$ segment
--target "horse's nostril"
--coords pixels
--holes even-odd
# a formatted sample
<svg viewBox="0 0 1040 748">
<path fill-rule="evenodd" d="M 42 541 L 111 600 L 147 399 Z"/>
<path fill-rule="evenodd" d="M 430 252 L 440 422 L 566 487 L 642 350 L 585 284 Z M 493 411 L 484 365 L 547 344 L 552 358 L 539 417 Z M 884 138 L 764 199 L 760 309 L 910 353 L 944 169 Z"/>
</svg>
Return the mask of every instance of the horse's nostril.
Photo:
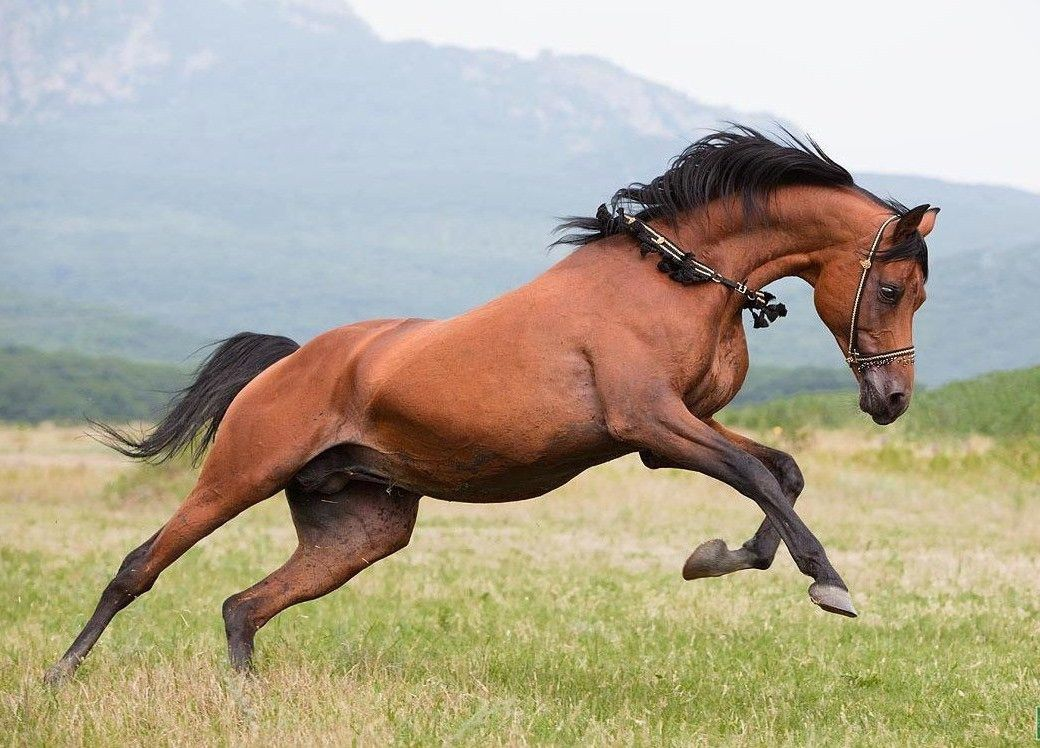
<svg viewBox="0 0 1040 748">
<path fill-rule="evenodd" d="M 905 392 L 894 392 L 889 395 L 889 403 L 894 408 L 900 408 L 905 407 L 907 399 Z"/>
</svg>

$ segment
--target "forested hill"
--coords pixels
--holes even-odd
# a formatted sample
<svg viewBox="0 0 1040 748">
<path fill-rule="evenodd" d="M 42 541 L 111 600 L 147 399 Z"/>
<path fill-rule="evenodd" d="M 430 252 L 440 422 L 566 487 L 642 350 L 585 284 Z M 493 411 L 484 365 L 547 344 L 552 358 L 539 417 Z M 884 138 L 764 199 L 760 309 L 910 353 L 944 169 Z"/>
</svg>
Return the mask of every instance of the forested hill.
<svg viewBox="0 0 1040 748">
<path fill-rule="evenodd" d="M 88 418 L 121 421 L 153 419 L 173 392 L 187 383 L 187 370 L 173 366 L 132 362 L 110 357 L 97 358 L 74 353 L 46 353 L 20 347 L 0 347 L 0 420 L 20 422 L 59 421 L 82 421 Z"/>
</svg>

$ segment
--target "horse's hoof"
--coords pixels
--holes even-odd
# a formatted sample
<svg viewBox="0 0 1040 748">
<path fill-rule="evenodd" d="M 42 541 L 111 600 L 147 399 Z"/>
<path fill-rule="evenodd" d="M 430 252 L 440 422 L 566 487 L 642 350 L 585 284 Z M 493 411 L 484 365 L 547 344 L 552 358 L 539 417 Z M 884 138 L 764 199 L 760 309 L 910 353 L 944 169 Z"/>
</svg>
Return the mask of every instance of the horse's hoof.
<svg viewBox="0 0 1040 748">
<path fill-rule="evenodd" d="M 43 680 L 46 685 L 53 687 L 59 686 L 71 679 L 74 671 L 73 667 L 63 662 L 58 662 L 47 670 L 44 676 Z"/>
<path fill-rule="evenodd" d="M 730 553 L 725 542 L 721 539 L 713 539 L 703 543 L 694 550 L 685 562 L 682 573 L 684 580 L 722 576 L 730 571 L 729 557 Z"/>
<path fill-rule="evenodd" d="M 809 595 L 813 603 L 826 611 L 852 618 L 859 616 L 852 603 L 851 597 L 848 591 L 832 584 L 823 584 L 815 582 L 809 587 Z"/>
</svg>

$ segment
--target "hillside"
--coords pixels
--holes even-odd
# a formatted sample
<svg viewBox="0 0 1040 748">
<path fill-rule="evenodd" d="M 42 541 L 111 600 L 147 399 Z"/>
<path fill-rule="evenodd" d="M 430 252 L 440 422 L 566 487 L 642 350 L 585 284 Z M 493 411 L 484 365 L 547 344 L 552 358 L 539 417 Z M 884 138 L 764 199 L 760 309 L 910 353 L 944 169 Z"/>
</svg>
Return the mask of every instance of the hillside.
<svg viewBox="0 0 1040 748">
<path fill-rule="evenodd" d="M 9 291 L 0 295 L 0 345 L 25 346 L 47 351 L 73 350 L 84 354 L 122 357 L 141 361 L 182 362 L 201 344 L 199 336 L 148 318 L 93 304 L 78 304 L 59 298 L 29 296 Z"/>
<path fill-rule="evenodd" d="M 915 393 L 910 409 L 892 430 L 913 437 L 977 434 L 999 438 L 1040 437 L 1040 367 L 993 373 L 969 380 L 950 383 L 938 388 Z M 857 408 L 855 395 L 843 393 L 802 395 L 728 410 L 723 419 L 727 424 L 763 430 L 779 427 L 788 431 L 810 428 L 859 428 L 880 433 L 889 429 L 875 426 Z"/>
<path fill-rule="evenodd" d="M 70 353 L 43 353 L 24 348 L 4 347 L 0 349 L 0 421 L 37 422 L 46 420 L 81 421 L 86 418 L 125 421 L 154 418 L 169 398 L 171 392 L 185 385 L 187 373 L 182 369 L 169 366 L 131 362 L 113 358 L 96 358 Z"/>
<path fill-rule="evenodd" d="M 36 325 L 33 339 L 14 321 L 0 326 L 0 341 L 132 355 L 133 345 L 100 344 L 99 336 L 135 340 L 134 325 L 148 321 L 183 350 L 240 329 L 259 329 L 305 339 L 324 329 L 368 316 L 451 316 L 530 278 L 557 258 L 544 252 L 556 215 L 591 212 L 622 183 L 655 176 L 701 130 L 731 119 L 762 125 L 778 117 L 714 108 L 594 58 L 545 54 L 533 59 L 410 42 L 385 43 L 342 4 L 264 0 L 247 3 L 153 0 L 78 5 L 20 0 L 0 8 L 0 151 L 0 294 L 18 292 L 20 317 Z M 928 201 L 946 208 L 934 237 L 930 300 L 919 315 L 920 375 L 930 383 L 1040 361 L 1036 325 L 1017 306 L 1029 293 L 1040 245 L 1040 195 L 1005 188 L 954 184 L 914 177 L 861 175 L 866 185 L 910 202 Z M 783 284 L 792 315 L 775 327 L 749 336 L 757 365 L 840 367 L 842 357 L 811 311 L 807 287 Z M 70 336 L 48 308 L 55 297 L 82 317 L 83 331 Z M 167 359 L 168 351 L 141 354 Z"/>
</svg>

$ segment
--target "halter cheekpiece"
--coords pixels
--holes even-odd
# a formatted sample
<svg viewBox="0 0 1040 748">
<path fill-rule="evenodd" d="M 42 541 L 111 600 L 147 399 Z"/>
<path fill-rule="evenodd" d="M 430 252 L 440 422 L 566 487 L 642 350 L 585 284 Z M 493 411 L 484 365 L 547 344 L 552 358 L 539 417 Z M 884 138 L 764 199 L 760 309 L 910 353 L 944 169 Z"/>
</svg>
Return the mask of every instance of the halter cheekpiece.
<svg viewBox="0 0 1040 748">
<path fill-rule="evenodd" d="M 746 282 L 738 282 L 726 277 L 711 267 L 697 260 L 695 254 L 681 249 L 646 223 L 620 209 L 613 216 L 605 204 L 598 207 L 597 216 L 601 223 L 614 222 L 637 240 L 642 256 L 653 252 L 661 257 L 656 268 L 684 286 L 708 281 L 718 283 L 741 295 L 743 299 L 742 308 L 751 310 L 755 328 L 763 328 L 788 313 L 785 305 L 776 301 L 774 295 L 766 291 L 749 289 Z M 849 366 L 862 372 L 869 368 L 897 362 L 908 364 L 914 361 L 916 347 L 912 346 L 873 354 L 863 354 L 857 348 L 859 311 L 869 272 L 881 243 L 885 229 L 901 216 L 893 215 L 884 221 L 876 233 L 866 258 L 860 261 L 862 271 L 853 303 L 850 321 L 848 349 L 845 359 Z"/>
<path fill-rule="evenodd" d="M 893 222 L 899 219 L 900 215 L 893 215 L 884 221 L 877 231 L 866 258 L 860 261 L 862 271 L 852 307 L 846 361 L 848 365 L 862 372 L 872 367 L 881 366 L 898 361 L 904 364 L 912 363 L 915 358 L 915 349 L 913 345 L 907 347 L 874 354 L 863 354 L 857 349 L 858 321 L 861 302 L 869 272 L 881 243 L 885 229 Z"/>
<path fill-rule="evenodd" d="M 658 254 L 661 258 L 657 266 L 658 270 L 667 274 L 671 279 L 684 285 L 690 285 L 703 282 L 713 282 L 718 283 L 741 295 L 743 299 L 742 308 L 751 310 L 755 328 L 764 328 L 777 319 L 787 315 L 787 309 L 782 303 L 776 302 L 774 294 L 761 290 L 750 290 L 745 282 L 738 282 L 726 277 L 711 267 L 697 260 L 694 253 L 682 250 L 672 242 L 641 220 L 619 209 L 616 217 L 612 216 L 605 205 L 601 205 L 596 214 L 601 222 L 614 219 L 619 221 L 620 227 L 633 236 L 639 244 L 641 253 L 644 257 L 651 252 Z"/>
</svg>

